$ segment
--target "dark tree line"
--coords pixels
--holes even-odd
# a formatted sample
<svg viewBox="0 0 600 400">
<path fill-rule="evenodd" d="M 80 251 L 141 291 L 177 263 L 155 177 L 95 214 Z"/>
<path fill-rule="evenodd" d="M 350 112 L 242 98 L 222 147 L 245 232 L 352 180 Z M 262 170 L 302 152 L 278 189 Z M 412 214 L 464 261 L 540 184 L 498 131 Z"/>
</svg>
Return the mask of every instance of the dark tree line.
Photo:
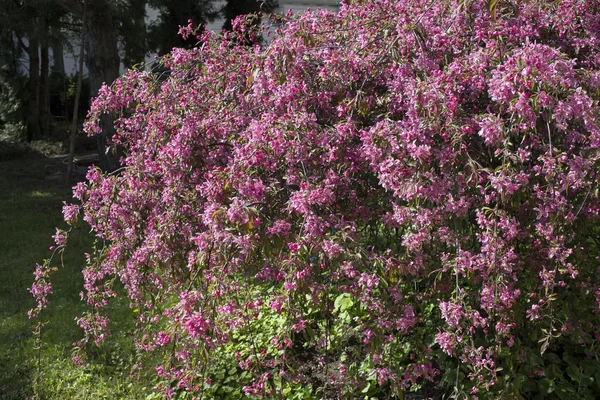
<svg viewBox="0 0 600 400">
<path fill-rule="evenodd" d="M 175 47 L 191 47 L 194 43 L 185 41 L 177 34 L 179 25 L 187 25 L 190 19 L 198 26 L 215 20 L 221 14 L 225 19 L 224 29 L 231 29 L 231 20 L 239 15 L 259 11 L 261 5 L 255 0 L 228 0 L 225 6 L 219 9 L 213 0 L 95 0 L 87 2 L 85 22 L 82 26 L 84 8 L 82 0 L 0 0 L 0 126 L 10 120 L 22 122 L 26 127 L 25 139 L 29 141 L 51 137 L 51 120 L 56 119 L 70 120 L 69 100 L 75 78 L 66 75 L 64 59 L 65 53 L 80 45 L 80 37 L 85 37 L 85 64 L 87 71 L 87 98 L 95 96 L 104 82 L 111 82 L 119 75 L 121 63 L 126 69 L 144 61 L 148 54 L 163 54 Z M 148 7 L 158 11 L 158 19 L 146 24 Z M 99 143 L 102 155 L 104 139 L 100 138 Z M 110 121 L 106 121 L 106 131 L 109 136 Z"/>
</svg>

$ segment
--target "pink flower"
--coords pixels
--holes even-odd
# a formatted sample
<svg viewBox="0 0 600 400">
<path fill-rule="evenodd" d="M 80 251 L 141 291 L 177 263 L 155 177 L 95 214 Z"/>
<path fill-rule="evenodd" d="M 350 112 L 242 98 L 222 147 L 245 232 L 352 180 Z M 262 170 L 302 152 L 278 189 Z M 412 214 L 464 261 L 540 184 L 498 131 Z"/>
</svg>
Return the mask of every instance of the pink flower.
<svg viewBox="0 0 600 400">
<path fill-rule="evenodd" d="M 290 252 L 295 253 L 299 251 L 301 246 L 297 243 L 291 243 L 288 245 Z"/>
<path fill-rule="evenodd" d="M 57 228 L 56 229 L 56 234 L 52 236 L 54 239 L 57 246 L 65 246 L 67 243 L 67 237 L 66 232 Z"/>
<path fill-rule="evenodd" d="M 275 300 L 270 303 L 270 308 L 278 313 L 281 313 L 281 309 L 283 304 L 279 300 Z"/>
<path fill-rule="evenodd" d="M 447 332 L 440 332 L 436 336 L 435 341 L 442 349 L 446 354 L 450 355 L 454 355 L 454 350 L 456 345 L 456 341 L 453 335 Z"/>
<path fill-rule="evenodd" d="M 363 343 L 368 344 L 373 340 L 371 339 L 375 336 L 375 332 L 369 329 L 366 329 L 363 333 L 364 336 Z"/>
</svg>

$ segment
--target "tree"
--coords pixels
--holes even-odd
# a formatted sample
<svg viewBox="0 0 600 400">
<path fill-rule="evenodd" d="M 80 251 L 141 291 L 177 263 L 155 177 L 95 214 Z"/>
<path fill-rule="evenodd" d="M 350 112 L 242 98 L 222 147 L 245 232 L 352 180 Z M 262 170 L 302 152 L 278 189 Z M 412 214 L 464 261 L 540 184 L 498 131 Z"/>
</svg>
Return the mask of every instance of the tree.
<svg viewBox="0 0 600 400">
<path fill-rule="evenodd" d="M 88 11 L 86 28 L 86 38 L 88 42 L 88 49 L 86 53 L 86 63 L 91 97 L 97 96 L 102 85 L 111 83 L 119 76 L 120 62 L 118 51 L 117 24 L 117 15 L 110 0 L 95 1 L 88 4 Z M 108 114 L 102 118 L 102 131 L 98 132 L 97 139 L 101 167 L 108 171 L 116 170 L 118 163 L 118 155 L 106 149 L 106 144 L 114 135 L 113 120 Z"/>
<path fill-rule="evenodd" d="M 145 8 L 148 1 L 144 0 L 129 0 L 123 3 L 112 0 L 94 1 L 88 5 L 88 22 L 85 26 L 89 49 L 86 53 L 86 65 L 88 70 L 90 95 L 95 98 L 103 84 L 109 84 L 118 77 L 121 61 L 118 50 L 119 41 L 124 48 L 124 63 L 128 68 L 143 61 L 150 48 L 146 40 Z M 151 27 L 148 41 L 155 44 L 154 49 L 164 50 L 161 46 L 174 38 L 178 23 L 185 24 L 190 17 L 201 23 L 211 16 L 209 1 L 201 2 L 194 1 L 182 2 L 149 2 L 162 10 L 160 21 Z M 102 116 L 103 128 L 97 136 L 100 164 L 106 171 L 112 171 L 118 168 L 120 154 L 115 147 L 109 147 L 113 133 L 113 119 L 108 115 Z M 56 0 L 62 2 L 63 6 L 73 14 L 82 16 L 81 2 L 72 0 Z M 170 34 L 165 34 L 167 26 Z"/>
<path fill-rule="evenodd" d="M 120 14 L 119 36 L 121 39 L 124 52 L 123 63 L 126 69 L 130 69 L 136 64 L 144 62 L 148 51 L 147 29 L 145 21 L 147 0 L 129 0 L 126 5 L 126 9 Z"/>
<path fill-rule="evenodd" d="M 11 57 L 13 66 L 25 52 L 29 61 L 28 70 L 27 131 L 27 141 L 49 136 L 49 96 L 50 62 L 49 53 L 50 41 L 54 39 L 51 33 L 60 30 L 60 21 L 64 13 L 58 8 L 54 1 L 48 0 L 28 0 L 22 1 L 12 0 L 6 2 L 4 8 L 0 12 L 0 21 L 2 21 L 5 38 L 11 38 L 5 42 L 11 49 Z M 15 48 L 9 44 L 15 42 L 19 43 L 19 47 Z M 15 66 L 13 73 L 18 73 Z"/>
<path fill-rule="evenodd" d="M 149 0 L 148 4 L 159 11 L 158 19 L 149 26 L 149 47 L 158 54 L 163 55 L 171 51 L 174 47 L 183 48 L 189 48 L 194 46 L 198 42 L 192 38 L 188 40 L 177 34 L 178 26 L 187 26 L 190 20 L 196 25 L 203 25 L 207 22 L 212 21 L 217 17 L 218 12 L 215 8 L 212 0 Z"/>
<path fill-rule="evenodd" d="M 81 20 L 87 21 L 82 27 L 85 31 L 86 44 L 85 61 L 88 72 L 88 79 L 90 96 L 95 97 L 99 94 L 100 87 L 105 84 L 111 84 L 119 75 L 121 61 L 118 50 L 120 18 L 121 14 L 120 3 L 113 0 L 106 0 L 96 1 L 87 4 L 86 17 L 83 16 L 83 3 L 77 0 L 56 0 L 72 15 L 77 16 Z M 113 120 L 109 115 L 103 115 L 102 120 L 103 129 L 98 132 L 97 139 L 100 166 L 107 171 L 113 171 L 118 167 L 119 155 L 107 147 L 114 133 Z M 141 55 L 132 55 L 131 51 L 127 51 L 127 57 L 137 57 Z M 137 2 L 136 5 L 143 8 L 145 2 Z M 136 15 L 140 14 L 140 10 L 136 9 Z M 133 7 L 126 10 L 131 11 Z"/>
<path fill-rule="evenodd" d="M 76 92 L 74 101 L 73 112 L 73 117 L 69 134 L 69 153 L 67 165 L 66 182 L 67 184 L 71 183 L 75 151 L 75 143 L 77 127 L 78 111 L 82 89 L 83 73 L 83 69 L 85 54 L 85 34 L 86 30 L 82 29 L 81 33 L 79 61 Z M 87 0 L 84 0 L 82 18 L 82 26 L 85 26 L 87 22 Z"/>
<path fill-rule="evenodd" d="M 260 3 L 256 1 L 236 0 L 228 0 L 224 6 L 222 11 L 225 18 L 223 29 L 226 30 L 231 31 L 233 27 L 232 23 L 238 16 L 242 15 L 253 14 L 257 13 L 261 10 Z"/>
<path fill-rule="evenodd" d="M 55 0 L 42 0 L 40 5 L 37 6 L 37 12 L 39 13 L 38 22 L 40 57 L 39 105 L 39 114 L 41 134 L 44 138 L 48 139 L 50 135 L 50 94 L 49 90 L 51 75 L 49 48 L 53 49 L 54 72 L 59 73 L 58 78 L 61 79 L 64 74 L 64 63 L 62 49 L 59 41 L 64 40 L 61 30 L 61 20 L 65 18 L 64 10 L 57 6 Z"/>
<path fill-rule="evenodd" d="M 599 368 L 596 332 L 600 331 L 600 283 L 598 279 L 600 193 L 600 62 L 599 3 L 586 1 L 387 1 L 342 6 L 339 13 L 317 12 L 290 19 L 268 48 L 246 46 L 245 25 L 224 39 L 202 32 L 198 49 L 175 49 L 162 60 L 170 75 L 160 80 L 150 72 L 131 71 L 102 91 L 92 106 L 86 132 L 94 136 L 103 113 L 117 115 L 115 141 L 125 148 L 123 170 L 112 174 L 90 171 L 87 183 L 74 187 L 77 203 L 64 207 L 65 220 L 72 225 L 82 218 L 97 236 L 97 246 L 84 271 L 88 312 L 79 319 L 87 345 L 103 343 L 107 336 L 106 304 L 121 293 L 129 298 L 138 323 L 136 343 L 141 350 L 161 353 L 164 363 L 155 367 L 167 398 L 188 392 L 197 397 L 395 398 L 422 387 L 419 398 L 442 396 L 436 389 L 458 398 L 494 398 L 572 396 L 598 397 L 599 388 L 591 384 Z M 38 266 L 32 292 L 38 303 L 32 316 L 45 308 L 51 263 Z M 55 237 L 60 254 L 67 240 L 67 233 L 59 230 Z"/>
<path fill-rule="evenodd" d="M 278 4 L 277 1 L 237 0 L 228 0 L 223 7 L 221 11 L 225 19 L 222 29 L 226 31 L 231 31 L 238 28 L 234 25 L 239 24 L 246 25 L 245 31 L 245 40 L 247 45 L 251 46 L 259 43 L 263 40 L 262 33 L 260 28 L 262 20 L 263 12 L 269 13 L 273 11 Z"/>
<path fill-rule="evenodd" d="M 22 104 L 23 78 L 18 69 L 18 61 L 21 50 L 19 43 L 15 40 L 12 30 L 8 29 L 3 20 L 0 20 L 0 127 L 4 127 L 8 123 L 18 124 L 22 119 Z"/>
<path fill-rule="evenodd" d="M 39 49 L 39 43 L 35 34 L 28 35 L 29 43 L 27 47 L 29 62 L 29 98 L 27 112 L 27 141 L 31 141 L 36 138 L 40 138 L 40 105 L 39 90 L 40 82 Z"/>
</svg>

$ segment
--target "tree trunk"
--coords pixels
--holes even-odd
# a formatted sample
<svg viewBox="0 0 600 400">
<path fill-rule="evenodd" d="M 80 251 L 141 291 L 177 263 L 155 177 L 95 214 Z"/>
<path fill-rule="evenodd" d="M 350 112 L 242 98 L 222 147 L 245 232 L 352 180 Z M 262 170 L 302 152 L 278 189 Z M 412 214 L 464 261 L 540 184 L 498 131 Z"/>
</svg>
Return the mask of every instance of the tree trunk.
<svg viewBox="0 0 600 400">
<path fill-rule="evenodd" d="M 147 48 L 146 43 L 146 25 L 145 20 L 146 14 L 145 9 L 147 0 L 130 0 L 128 6 L 128 15 L 122 16 L 121 31 L 121 35 L 123 39 L 124 57 L 122 61 L 125 69 L 130 69 L 135 65 L 144 62 Z"/>
<path fill-rule="evenodd" d="M 76 93 L 73 112 L 73 119 L 71 125 L 69 143 L 69 155 L 67 167 L 66 183 L 70 185 L 74 159 L 75 147 L 75 143 L 77 123 L 78 111 L 81 93 L 82 85 L 83 70 L 85 50 L 85 29 L 81 29 L 81 38 L 79 62 Z M 87 0 L 84 0 L 83 5 L 82 26 L 86 26 L 87 14 Z"/>
<path fill-rule="evenodd" d="M 27 141 L 30 142 L 40 136 L 39 105 L 39 84 L 40 80 L 39 53 L 39 44 L 37 39 L 30 35 L 28 48 L 29 62 L 29 89 L 30 95 L 28 103 L 27 128 Z"/>
<path fill-rule="evenodd" d="M 51 69 L 53 78 L 58 81 L 57 87 L 59 88 L 57 93 L 51 93 L 50 98 L 51 114 L 62 117 L 68 122 L 68 111 L 61 94 L 67 93 L 67 89 L 65 75 L 64 52 L 63 40 L 60 29 L 59 27 L 53 26 L 51 28 L 51 33 L 50 44 L 52 52 L 52 64 Z"/>
<path fill-rule="evenodd" d="M 39 113 L 41 132 L 44 138 L 49 139 L 49 95 L 48 91 L 49 69 L 49 53 L 47 35 L 47 24 L 45 24 L 43 28 L 45 29 L 46 33 L 41 41 L 41 65 L 39 87 Z"/>
<path fill-rule="evenodd" d="M 119 75 L 120 60 L 117 45 L 116 17 L 110 11 L 110 6 L 106 0 L 98 0 L 88 5 L 88 19 L 85 25 L 87 42 L 86 62 L 88 69 L 90 96 L 96 97 L 100 88 L 103 83 L 110 85 Z M 98 149 L 101 168 L 107 171 L 114 171 L 118 166 L 118 156 L 115 151 L 106 151 L 106 144 L 110 139 L 114 132 L 113 118 L 106 114 L 101 120 L 102 134 L 98 135 Z"/>
<path fill-rule="evenodd" d="M 60 38 L 60 32 L 56 32 L 60 29 L 58 28 L 52 28 L 52 36 L 51 45 L 53 57 L 53 65 L 52 69 L 62 75 L 66 74 L 65 73 L 64 56 L 64 49 L 62 40 Z"/>
</svg>

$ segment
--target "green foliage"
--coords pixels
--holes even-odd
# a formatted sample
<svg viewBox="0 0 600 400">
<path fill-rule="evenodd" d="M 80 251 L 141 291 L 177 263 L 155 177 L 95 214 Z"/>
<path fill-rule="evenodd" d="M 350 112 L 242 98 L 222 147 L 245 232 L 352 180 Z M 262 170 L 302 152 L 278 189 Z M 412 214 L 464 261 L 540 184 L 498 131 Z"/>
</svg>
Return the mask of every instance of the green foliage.
<svg viewBox="0 0 600 400">
<path fill-rule="evenodd" d="M 584 353 L 576 344 L 566 344 L 565 346 L 553 348 L 553 352 L 548 352 L 541 356 L 532 350 L 524 362 L 516 368 L 517 378 L 513 384 L 513 389 L 519 398 L 528 399 L 546 398 L 567 399 L 577 398 L 586 399 L 597 399 L 600 394 L 600 362 L 595 354 Z M 526 350 L 521 348 L 521 352 Z"/>
<path fill-rule="evenodd" d="M 7 71 L 0 69 L 0 129 L 4 125 L 10 123 L 17 123 L 23 116 L 24 111 L 23 108 L 24 93 L 25 79 L 13 70 L 9 70 Z"/>
</svg>

